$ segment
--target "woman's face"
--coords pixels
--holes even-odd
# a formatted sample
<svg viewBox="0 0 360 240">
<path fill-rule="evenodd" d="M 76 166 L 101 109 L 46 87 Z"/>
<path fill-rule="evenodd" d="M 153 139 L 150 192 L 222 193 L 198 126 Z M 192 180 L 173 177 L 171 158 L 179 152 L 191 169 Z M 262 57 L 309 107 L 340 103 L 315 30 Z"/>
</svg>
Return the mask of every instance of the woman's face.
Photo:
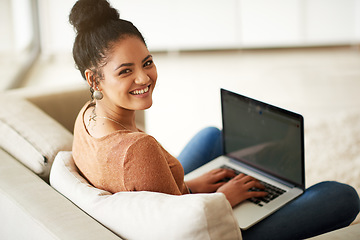
<svg viewBox="0 0 360 240">
<path fill-rule="evenodd" d="M 157 70 L 152 57 L 144 43 L 136 37 L 127 37 L 116 42 L 111 49 L 112 50 L 107 60 L 107 64 L 102 68 L 103 74 L 103 79 L 100 80 L 99 89 L 103 93 L 104 97 L 101 101 L 105 101 L 114 106 L 129 110 L 143 110 L 152 106 L 152 95 L 157 79 Z"/>
</svg>

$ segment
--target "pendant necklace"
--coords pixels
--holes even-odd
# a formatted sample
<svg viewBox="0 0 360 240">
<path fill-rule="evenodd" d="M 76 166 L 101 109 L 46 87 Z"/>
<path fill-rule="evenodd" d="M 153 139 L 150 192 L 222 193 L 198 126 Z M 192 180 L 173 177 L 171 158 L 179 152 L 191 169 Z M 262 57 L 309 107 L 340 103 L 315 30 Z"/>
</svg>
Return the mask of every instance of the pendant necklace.
<svg viewBox="0 0 360 240">
<path fill-rule="evenodd" d="M 95 117 L 106 119 L 118 124 L 119 125 L 125 129 L 131 131 L 129 129 L 124 126 L 124 125 L 117 121 L 111 118 L 103 116 L 97 116 Z"/>
<path fill-rule="evenodd" d="M 119 125 L 125 129 L 126 130 L 132 131 L 131 130 L 127 128 L 121 123 L 111 118 L 103 116 L 98 116 L 96 113 L 96 105 L 95 105 L 92 111 L 92 115 L 90 115 L 89 120 L 89 126 L 91 121 L 92 121 L 96 122 L 96 118 L 101 118 L 109 120 Z"/>
</svg>

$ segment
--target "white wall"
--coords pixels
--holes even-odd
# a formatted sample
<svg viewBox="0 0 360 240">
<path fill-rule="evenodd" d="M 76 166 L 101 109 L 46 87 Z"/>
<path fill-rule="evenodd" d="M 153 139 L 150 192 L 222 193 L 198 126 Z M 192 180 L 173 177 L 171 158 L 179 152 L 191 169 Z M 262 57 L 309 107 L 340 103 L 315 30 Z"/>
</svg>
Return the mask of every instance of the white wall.
<svg viewBox="0 0 360 240">
<path fill-rule="evenodd" d="M 109 0 L 119 10 L 122 18 L 132 21 L 139 29 L 147 40 L 150 50 L 168 51 L 203 49 L 222 49 L 272 47 L 333 45 L 344 44 L 354 44 L 360 42 L 360 0 L 228 0 L 224 1 L 208 0 L 187 0 L 177 1 L 155 0 L 150 1 L 140 0 Z M 40 0 L 43 48 L 45 53 L 62 52 L 70 52 L 75 35 L 68 21 L 68 16 L 71 8 L 76 0 Z"/>
<path fill-rule="evenodd" d="M 71 8 L 75 4 L 76 0 L 39 0 L 40 26 L 41 41 L 42 49 L 42 53 L 45 55 L 49 55 L 55 53 L 71 53 L 72 49 L 73 42 L 75 37 L 75 33 L 72 27 L 69 22 L 68 18 Z"/>
<path fill-rule="evenodd" d="M 0 3 L 0 53 L 5 53 L 9 54 L 20 53 L 25 50 L 27 50 L 33 41 L 34 33 L 32 22 L 32 8 L 30 0 L 1 0 Z"/>
<path fill-rule="evenodd" d="M 34 37 L 33 15 L 31 1 L 29 0 L 11 0 L 11 10 L 13 21 L 13 26 L 14 41 L 15 51 L 20 52 L 27 49 L 33 43 Z"/>
<path fill-rule="evenodd" d="M 241 45 L 247 47 L 279 46 L 286 46 L 301 45 L 304 41 L 303 14 L 303 8 L 306 1 L 296 0 L 241 0 L 240 3 L 239 11 L 241 26 L 240 24 L 241 38 Z"/>
<path fill-rule="evenodd" d="M 307 0 L 305 15 L 306 36 L 306 40 L 311 43 L 318 44 L 324 43 L 331 44 L 345 44 L 353 41 L 358 43 L 360 39 L 356 35 L 357 30 L 360 26 L 356 19 L 359 9 L 359 0 Z"/>
<path fill-rule="evenodd" d="M 0 53 L 12 51 L 14 48 L 12 43 L 13 39 L 13 36 L 11 28 L 12 28 L 11 6 L 11 4 L 10 0 L 3 0 L 1 1 L 0 2 L 0 24 L 1 22 L 0 26 Z"/>
<path fill-rule="evenodd" d="M 112 1 L 114 6 L 120 9 L 121 16 L 133 22 L 143 33 L 147 40 L 150 49 L 159 50 L 203 49 L 238 47 L 239 36 L 237 0 L 228 0 L 224 1 L 212 0 L 198 0 L 166 1 L 162 0 L 148 1 L 139 0 L 131 1 L 122 0 L 120 1 Z"/>
</svg>

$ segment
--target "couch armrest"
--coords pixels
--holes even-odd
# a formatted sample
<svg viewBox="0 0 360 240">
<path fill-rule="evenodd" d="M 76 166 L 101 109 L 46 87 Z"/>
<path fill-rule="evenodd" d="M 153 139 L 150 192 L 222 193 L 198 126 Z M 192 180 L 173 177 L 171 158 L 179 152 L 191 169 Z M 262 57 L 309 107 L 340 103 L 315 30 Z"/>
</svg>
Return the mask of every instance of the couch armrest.
<svg viewBox="0 0 360 240">
<path fill-rule="evenodd" d="M 1 149 L 0 150 L 0 212 L 2 219 L 6 219 L 0 225 L 0 239 L 56 239 L 77 240 L 82 239 L 86 240 L 97 239 L 112 239 L 116 240 L 121 239 L 86 214 L 69 201 L 25 167 Z"/>
<path fill-rule="evenodd" d="M 30 87 L 7 91 L 6 94 L 10 97 L 17 97 L 24 98 L 36 105 L 42 110 L 61 124 L 71 132 L 73 132 L 74 124 L 78 113 L 85 103 L 91 99 L 89 88 L 84 84 L 78 84 L 78 85 L 55 87 Z M 144 111 L 136 111 L 136 121 L 138 128 L 139 128 L 145 131 L 145 116 Z"/>
</svg>

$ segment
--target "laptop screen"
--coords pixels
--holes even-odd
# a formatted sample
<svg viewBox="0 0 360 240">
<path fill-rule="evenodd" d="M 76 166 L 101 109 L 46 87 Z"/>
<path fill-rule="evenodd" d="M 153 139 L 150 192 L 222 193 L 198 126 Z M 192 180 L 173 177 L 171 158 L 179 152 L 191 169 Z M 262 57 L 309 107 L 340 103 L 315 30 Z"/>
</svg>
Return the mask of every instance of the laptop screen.
<svg viewBox="0 0 360 240">
<path fill-rule="evenodd" d="M 223 126 L 223 132 L 224 154 L 243 163 L 292 183 L 300 187 L 304 188 L 304 148 L 303 117 L 300 115 L 235 93 L 221 89 Z"/>
</svg>

